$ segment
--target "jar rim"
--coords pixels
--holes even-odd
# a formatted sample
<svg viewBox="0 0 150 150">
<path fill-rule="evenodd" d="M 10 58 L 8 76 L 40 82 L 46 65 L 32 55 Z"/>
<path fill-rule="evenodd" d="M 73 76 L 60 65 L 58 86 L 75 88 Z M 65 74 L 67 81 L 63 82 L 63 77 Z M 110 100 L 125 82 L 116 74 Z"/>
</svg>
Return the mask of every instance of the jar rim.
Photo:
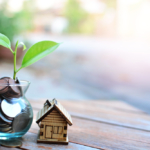
<svg viewBox="0 0 150 150">
<path fill-rule="evenodd" d="M 20 83 L 11 84 L 7 83 L 8 84 L 1 84 L 0 82 L 0 86 L 28 86 L 31 82 L 25 80 L 21 80 Z"/>
</svg>

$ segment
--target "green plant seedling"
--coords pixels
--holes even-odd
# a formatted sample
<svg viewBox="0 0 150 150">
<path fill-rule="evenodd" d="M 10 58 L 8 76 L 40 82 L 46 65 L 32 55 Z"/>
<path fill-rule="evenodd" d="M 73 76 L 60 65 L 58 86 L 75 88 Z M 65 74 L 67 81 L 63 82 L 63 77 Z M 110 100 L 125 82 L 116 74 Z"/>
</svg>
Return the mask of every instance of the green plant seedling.
<svg viewBox="0 0 150 150">
<path fill-rule="evenodd" d="M 19 41 L 16 42 L 15 50 L 12 50 L 11 47 L 11 43 L 7 36 L 4 35 L 0 33 L 0 45 L 1 45 L 7 48 L 11 51 L 14 56 L 14 71 L 13 78 L 15 81 L 17 72 L 23 68 L 24 68 L 34 63 L 51 53 L 55 50 L 57 49 L 60 44 L 61 43 L 57 43 L 53 41 L 41 41 L 37 43 L 30 47 L 26 53 L 25 54 L 22 61 L 21 67 L 18 70 L 16 67 L 16 61 L 17 49 L 19 45 L 22 45 L 23 46 L 23 50 L 27 49 L 26 48 L 25 44 L 22 42 L 19 43 Z"/>
</svg>

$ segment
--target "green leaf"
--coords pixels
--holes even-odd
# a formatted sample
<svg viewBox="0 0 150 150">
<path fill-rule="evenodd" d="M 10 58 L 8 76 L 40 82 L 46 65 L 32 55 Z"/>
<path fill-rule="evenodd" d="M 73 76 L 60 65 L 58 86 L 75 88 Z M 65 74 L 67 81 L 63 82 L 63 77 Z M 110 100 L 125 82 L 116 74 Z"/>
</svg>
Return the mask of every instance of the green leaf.
<svg viewBox="0 0 150 150">
<path fill-rule="evenodd" d="M 4 35 L 0 33 L 0 45 L 1 45 L 7 48 L 11 49 L 11 45 L 10 41 L 7 36 Z"/>
<path fill-rule="evenodd" d="M 39 42 L 33 45 L 26 53 L 23 59 L 21 67 L 18 71 L 21 69 L 26 67 L 36 62 L 46 56 L 52 52 L 56 49 L 57 49 L 60 44 L 61 43 L 57 43 L 52 41 L 43 41 Z"/>
<path fill-rule="evenodd" d="M 23 50 L 27 49 L 26 48 L 25 44 L 22 42 L 21 42 L 18 44 L 23 46 Z"/>
</svg>

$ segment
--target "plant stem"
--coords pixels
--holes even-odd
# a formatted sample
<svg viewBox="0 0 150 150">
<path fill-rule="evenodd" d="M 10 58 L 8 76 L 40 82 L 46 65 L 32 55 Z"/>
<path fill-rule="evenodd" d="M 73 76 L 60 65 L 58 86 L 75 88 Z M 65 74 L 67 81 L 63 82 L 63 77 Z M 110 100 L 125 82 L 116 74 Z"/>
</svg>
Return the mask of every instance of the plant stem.
<svg viewBox="0 0 150 150">
<path fill-rule="evenodd" d="M 17 52 L 18 44 L 18 40 L 16 44 L 15 51 L 13 52 L 14 58 L 14 71 L 13 78 L 15 81 L 17 72 L 16 65 L 16 60 Z"/>
<path fill-rule="evenodd" d="M 13 54 L 15 52 L 10 48 L 10 50 Z"/>
<path fill-rule="evenodd" d="M 14 52 L 14 71 L 13 78 L 15 81 L 16 77 L 16 52 Z"/>
</svg>

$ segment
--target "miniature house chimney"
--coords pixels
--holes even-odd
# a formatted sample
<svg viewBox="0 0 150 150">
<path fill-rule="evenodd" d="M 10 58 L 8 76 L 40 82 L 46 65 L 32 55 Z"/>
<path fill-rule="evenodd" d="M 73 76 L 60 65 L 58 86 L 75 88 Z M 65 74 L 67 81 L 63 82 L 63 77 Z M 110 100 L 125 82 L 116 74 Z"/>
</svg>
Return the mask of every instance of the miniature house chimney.
<svg viewBox="0 0 150 150">
<path fill-rule="evenodd" d="M 45 104 L 44 102 L 44 107 L 48 105 L 50 108 L 51 104 L 49 101 L 50 100 L 46 100 Z"/>
</svg>

